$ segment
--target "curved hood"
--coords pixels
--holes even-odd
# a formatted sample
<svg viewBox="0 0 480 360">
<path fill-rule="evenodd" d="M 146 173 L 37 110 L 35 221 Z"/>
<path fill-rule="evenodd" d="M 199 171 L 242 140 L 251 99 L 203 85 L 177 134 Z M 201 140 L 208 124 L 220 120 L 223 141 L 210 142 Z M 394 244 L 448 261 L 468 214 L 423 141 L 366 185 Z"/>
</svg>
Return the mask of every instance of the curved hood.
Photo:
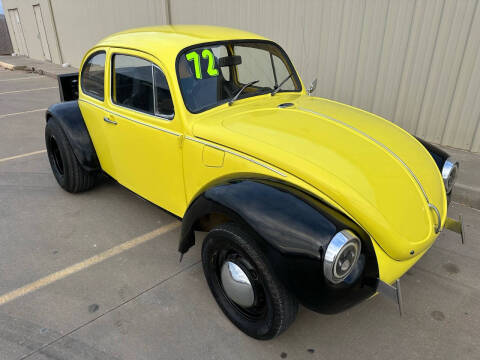
<svg viewBox="0 0 480 360">
<path fill-rule="evenodd" d="M 368 231 L 378 244 L 394 259 L 405 260 L 420 253 L 431 245 L 436 236 L 434 229 L 438 218 L 428 205 L 426 198 L 439 209 L 443 222 L 446 216 L 446 199 L 442 180 L 436 164 L 422 145 L 412 136 L 392 123 L 374 115 L 352 107 L 327 100 L 300 95 L 289 96 L 283 95 L 276 97 L 263 97 L 253 101 L 248 101 L 202 116 L 193 126 L 194 135 L 249 155 L 272 165 L 309 183 L 341 206 Z M 287 99 L 292 102 L 293 106 L 282 108 L 276 107 Z"/>
</svg>

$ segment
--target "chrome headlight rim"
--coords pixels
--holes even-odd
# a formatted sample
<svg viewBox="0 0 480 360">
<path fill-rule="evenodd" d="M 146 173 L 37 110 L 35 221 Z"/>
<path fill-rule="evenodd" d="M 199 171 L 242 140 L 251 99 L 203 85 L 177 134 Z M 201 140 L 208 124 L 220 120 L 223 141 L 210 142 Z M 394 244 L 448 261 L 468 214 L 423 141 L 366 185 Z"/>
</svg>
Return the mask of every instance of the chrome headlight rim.
<svg viewBox="0 0 480 360">
<path fill-rule="evenodd" d="M 324 275 L 328 281 L 334 284 L 338 284 L 342 282 L 351 274 L 357 263 L 361 253 L 361 239 L 350 230 L 342 230 L 334 235 L 327 247 L 325 254 L 323 266 L 324 271 Z M 338 274 L 337 267 L 338 261 L 345 252 L 351 249 L 355 249 L 355 254 L 354 258 L 351 262 L 350 266 L 346 272 L 340 275 Z"/>
<path fill-rule="evenodd" d="M 458 172 L 459 164 L 457 160 L 452 157 L 449 157 L 445 162 L 442 168 L 442 172 L 441 173 L 447 195 L 451 192 L 455 183 Z"/>
</svg>

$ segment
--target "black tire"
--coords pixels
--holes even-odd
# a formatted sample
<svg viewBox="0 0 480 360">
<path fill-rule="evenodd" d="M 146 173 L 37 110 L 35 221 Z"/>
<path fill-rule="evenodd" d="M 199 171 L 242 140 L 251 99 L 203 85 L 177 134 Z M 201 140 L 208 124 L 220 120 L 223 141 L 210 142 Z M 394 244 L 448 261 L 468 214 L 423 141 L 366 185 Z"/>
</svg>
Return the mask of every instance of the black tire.
<svg viewBox="0 0 480 360">
<path fill-rule="evenodd" d="M 266 258 L 255 242 L 254 237 L 235 223 L 225 223 L 211 230 L 203 242 L 202 251 L 202 260 L 205 277 L 212 293 L 219 306 L 228 318 L 244 333 L 259 340 L 266 340 L 274 338 L 287 329 L 293 322 L 298 311 L 298 303 L 295 297 L 290 294 L 276 277 Z M 241 264 L 254 288 L 255 304 L 247 309 L 239 305 L 229 298 L 222 285 L 220 272 L 224 261 L 234 258 L 236 263 Z"/>
<path fill-rule="evenodd" d="M 83 169 L 78 161 L 68 140 L 59 122 L 55 117 L 51 117 L 47 122 L 45 133 L 45 138 L 48 157 L 53 173 L 59 185 L 68 192 L 73 193 L 83 192 L 92 188 L 95 183 L 96 173 L 87 171 Z"/>
</svg>

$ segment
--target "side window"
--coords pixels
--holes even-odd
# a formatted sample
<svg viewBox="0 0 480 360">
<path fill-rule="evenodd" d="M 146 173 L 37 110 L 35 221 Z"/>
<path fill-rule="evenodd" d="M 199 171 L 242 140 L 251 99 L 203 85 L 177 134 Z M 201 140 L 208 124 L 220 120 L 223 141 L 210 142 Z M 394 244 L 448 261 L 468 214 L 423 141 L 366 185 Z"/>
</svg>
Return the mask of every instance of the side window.
<svg viewBox="0 0 480 360">
<path fill-rule="evenodd" d="M 170 92 L 166 78 L 162 71 L 158 68 L 154 66 L 155 101 L 155 114 L 160 116 L 165 115 L 170 116 L 174 114 L 173 104 Z"/>
<path fill-rule="evenodd" d="M 104 99 L 104 83 L 105 61 L 106 56 L 104 51 L 91 55 L 84 65 L 82 69 L 81 78 L 81 85 L 82 91 L 86 94 L 96 98 L 103 101 Z"/>
<path fill-rule="evenodd" d="M 133 56 L 127 55 L 115 54 L 112 59 L 112 99 L 113 103 L 150 114 L 154 114 L 153 78 L 152 75 L 152 63 L 143 59 Z"/>
</svg>

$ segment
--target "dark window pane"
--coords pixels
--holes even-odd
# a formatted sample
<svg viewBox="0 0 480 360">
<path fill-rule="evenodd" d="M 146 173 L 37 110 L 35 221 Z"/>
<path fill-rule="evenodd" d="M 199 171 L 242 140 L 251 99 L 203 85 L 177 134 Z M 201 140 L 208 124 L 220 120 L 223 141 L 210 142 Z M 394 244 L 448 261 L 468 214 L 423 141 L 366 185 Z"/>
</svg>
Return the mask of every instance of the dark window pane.
<svg viewBox="0 0 480 360">
<path fill-rule="evenodd" d="M 105 52 L 101 52 L 93 55 L 87 60 L 83 67 L 81 75 L 81 86 L 84 93 L 99 99 L 102 100 L 104 99 L 104 81 L 105 59 Z"/>
<path fill-rule="evenodd" d="M 155 113 L 154 112 L 153 91 L 152 64 L 147 61 L 137 57 L 125 55 L 114 55 L 112 65 L 112 77 L 113 81 L 112 88 L 112 101 L 116 104 L 120 105 L 151 114 Z"/>
<path fill-rule="evenodd" d="M 165 76 L 161 70 L 154 66 L 155 89 L 156 107 L 156 115 L 171 115 L 174 113 L 173 104 L 167 81 Z"/>
</svg>

